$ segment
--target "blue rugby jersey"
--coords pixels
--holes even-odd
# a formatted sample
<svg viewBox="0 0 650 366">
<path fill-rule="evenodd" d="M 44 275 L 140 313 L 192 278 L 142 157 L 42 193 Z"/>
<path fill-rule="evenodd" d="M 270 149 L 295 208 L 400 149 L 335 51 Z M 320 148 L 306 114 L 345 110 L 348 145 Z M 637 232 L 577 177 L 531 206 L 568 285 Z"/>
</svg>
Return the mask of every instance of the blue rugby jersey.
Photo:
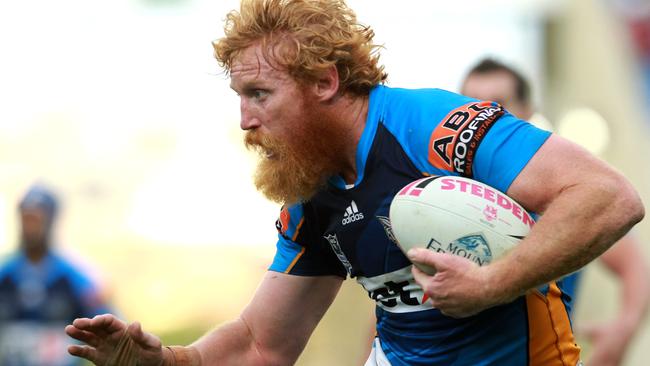
<svg viewBox="0 0 650 366">
<path fill-rule="evenodd" d="M 455 319 L 444 316 L 427 301 L 411 274 L 411 264 L 394 242 L 388 217 L 391 200 L 402 187 L 415 180 L 430 175 L 461 175 L 483 182 L 504 192 L 550 134 L 514 117 L 496 103 L 479 101 L 438 89 L 407 90 L 378 86 L 371 91 L 366 125 L 357 148 L 356 164 L 358 176 L 353 188 L 347 188 L 341 177 L 333 177 L 328 186 L 307 202 L 283 208 L 276 224 L 279 232 L 276 255 L 269 270 L 304 276 L 334 275 L 355 277 L 376 303 L 377 332 L 383 353 L 391 365 L 576 365 L 580 350 L 575 344 L 560 290 L 554 282 L 511 303 L 488 309 L 472 317 Z"/>
</svg>

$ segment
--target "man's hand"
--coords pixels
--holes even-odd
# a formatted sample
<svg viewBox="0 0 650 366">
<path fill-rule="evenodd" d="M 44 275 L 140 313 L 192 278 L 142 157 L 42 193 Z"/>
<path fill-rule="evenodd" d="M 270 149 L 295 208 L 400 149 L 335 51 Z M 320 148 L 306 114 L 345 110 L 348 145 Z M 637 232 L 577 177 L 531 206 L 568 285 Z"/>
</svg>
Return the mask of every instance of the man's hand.
<svg viewBox="0 0 650 366">
<path fill-rule="evenodd" d="M 485 309 L 514 299 L 497 294 L 493 289 L 499 287 L 490 284 L 484 267 L 480 267 L 473 262 L 462 257 L 445 253 L 439 253 L 424 249 L 416 248 L 408 251 L 408 257 L 412 262 L 429 266 L 435 268 L 436 273 L 432 275 L 427 274 L 415 266 L 411 269 L 415 280 L 422 288 L 424 292 L 431 300 L 434 307 L 438 309 L 445 315 L 457 318 L 467 317 L 475 314 Z"/>
<path fill-rule="evenodd" d="M 65 330 L 68 335 L 86 344 L 87 345 L 73 345 L 68 348 L 68 352 L 75 356 L 84 358 L 99 366 L 163 366 L 163 355 L 161 342 L 156 336 L 142 331 L 140 324 L 136 322 L 129 325 L 110 314 L 103 314 L 90 319 L 86 318 L 75 319 L 72 325 L 68 325 Z"/>
<path fill-rule="evenodd" d="M 578 327 L 577 333 L 586 337 L 590 341 L 592 352 L 587 364 L 591 366 L 617 366 L 621 364 L 623 359 L 624 354 L 632 334 L 628 328 L 618 319 L 605 323 L 594 324 Z"/>
</svg>

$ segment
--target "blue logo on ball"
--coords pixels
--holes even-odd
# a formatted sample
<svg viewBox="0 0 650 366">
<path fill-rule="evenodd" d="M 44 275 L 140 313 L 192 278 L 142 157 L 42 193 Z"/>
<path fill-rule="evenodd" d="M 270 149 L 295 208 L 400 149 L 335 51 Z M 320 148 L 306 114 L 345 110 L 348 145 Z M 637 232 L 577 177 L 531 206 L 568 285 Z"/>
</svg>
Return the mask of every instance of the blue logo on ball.
<svg viewBox="0 0 650 366">
<path fill-rule="evenodd" d="M 490 263 L 493 258 L 488 242 L 482 234 L 479 233 L 475 234 L 471 234 L 457 239 L 445 246 L 440 242 L 431 237 L 426 249 L 429 249 L 438 252 L 442 252 L 457 255 L 466 258 L 476 263 L 480 266 Z"/>
</svg>

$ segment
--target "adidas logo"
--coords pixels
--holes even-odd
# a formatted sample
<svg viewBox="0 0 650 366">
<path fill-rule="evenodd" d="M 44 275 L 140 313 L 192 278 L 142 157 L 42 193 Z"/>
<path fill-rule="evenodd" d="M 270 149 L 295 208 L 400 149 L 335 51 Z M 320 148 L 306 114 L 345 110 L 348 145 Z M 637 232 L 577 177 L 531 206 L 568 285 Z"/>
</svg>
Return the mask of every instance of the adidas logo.
<svg viewBox="0 0 650 366">
<path fill-rule="evenodd" d="M 347 207 L 342 220 L 342 225 L 346 225 L 352 222 L 359 221 L 357 220 L 362 220 L 364 217 L 363 213 L 359 212 L 358 208 L 355 202 L 353 201 L 352 200 L 350 206 Z"/>
</svg>

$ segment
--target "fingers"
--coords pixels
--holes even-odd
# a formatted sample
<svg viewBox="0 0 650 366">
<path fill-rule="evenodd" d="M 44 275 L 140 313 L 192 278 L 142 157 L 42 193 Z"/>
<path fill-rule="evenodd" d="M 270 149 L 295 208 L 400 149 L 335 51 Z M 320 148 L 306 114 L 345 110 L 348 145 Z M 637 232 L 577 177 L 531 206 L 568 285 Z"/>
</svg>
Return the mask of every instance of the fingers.
<svg viewBox="0 0 650 366">
<path fill-rule="evenodd" d="M 446 257 L 451 256 L 448 254 L 435 252 L 427 249 L 421 248 L 414 248 L 409 250 L 407 254 L 408 257 L 412 262 L 422 264 L 431 267 L 437 271 L 443 270 L 447 267 L 445 262 L 447 262 Z"/>
<path fill-rule="evenodd" d="M 415 281 L 422 286 L 430 276 L 430 275 L 426 273 L 420 269 L 416 266 L 412 266 L 412 273 Z"/>
<path fill-rule="evenodd" d="M 88 346 L 74 345 L 68 346 L 68 353 L 74 356 L 80 357 L 88 360 L 94 363 L 97 358 L 97 352 L 95 348 Z"/>
<path fill-rule="evenodd" d="M 94 333 L 82 330 L 72 325 L 65 326 L 65 331 L 67 335 L 75 339 L 85 343 L 96 348 L 99 344 L 99 339 Z"/>
<path fill-rule="evenodd" d="M 420 286 L 433 307 L 437 308 L 444 316 L 459 318 L 475 315 L 485 307 L 481 302 L 482 296 L 479 291 L 481 287 L 476 285 L 478 277 L 474 270 L 480 268 L 474 263 L 465 258 L 447 253 L 440 253 L 418 248 L 410 250 L 407 254 L 410 260 L 415 264 L 411 270 L 414 279 Z M 427 272 L 425 266 L 432 267 L 437 270 L 433 275 Z"/>
<path fill-rule="evenodd" d="M 99 315 L 94 317 L 91 321 L 91 326 L 100 329 L 107 331 L 108 333 L 121 332 L 126 328 L 126 323 L 120 320 L 112 314 L 105 314 Z"/>
<path fill-rule="evenodd" d="M 72 325 L 78 329 L 93 333 L 100 337 L 104 337 L 113 333 L 122 331 L 126 328 L 126 324 L 111 314 L 105 314 L 99 315 L 91 319 L 85 318 L 79 318 L 74 320 Z"/>
<path fill-rule="evenodd" d="M 426 258 L 428 258 L 430 253 L 433 254 L 433 252 L 429 250 L 421 248 L 411 248 L 407 253 L 408 258 L 412 261 L 420 262 L 421 263 L 425 263 Z"/>
<path fill-rule="evenodd" d="M 158 337 L 148 333 L 143 332 L 140 322 L 134 322 L 128 326 L 127 332 L 128 332 L 133 341 L 141 347 L 145 349 L 151 348 L 158 349 L 162 347 L 162 344 Z"/>
</svg>

